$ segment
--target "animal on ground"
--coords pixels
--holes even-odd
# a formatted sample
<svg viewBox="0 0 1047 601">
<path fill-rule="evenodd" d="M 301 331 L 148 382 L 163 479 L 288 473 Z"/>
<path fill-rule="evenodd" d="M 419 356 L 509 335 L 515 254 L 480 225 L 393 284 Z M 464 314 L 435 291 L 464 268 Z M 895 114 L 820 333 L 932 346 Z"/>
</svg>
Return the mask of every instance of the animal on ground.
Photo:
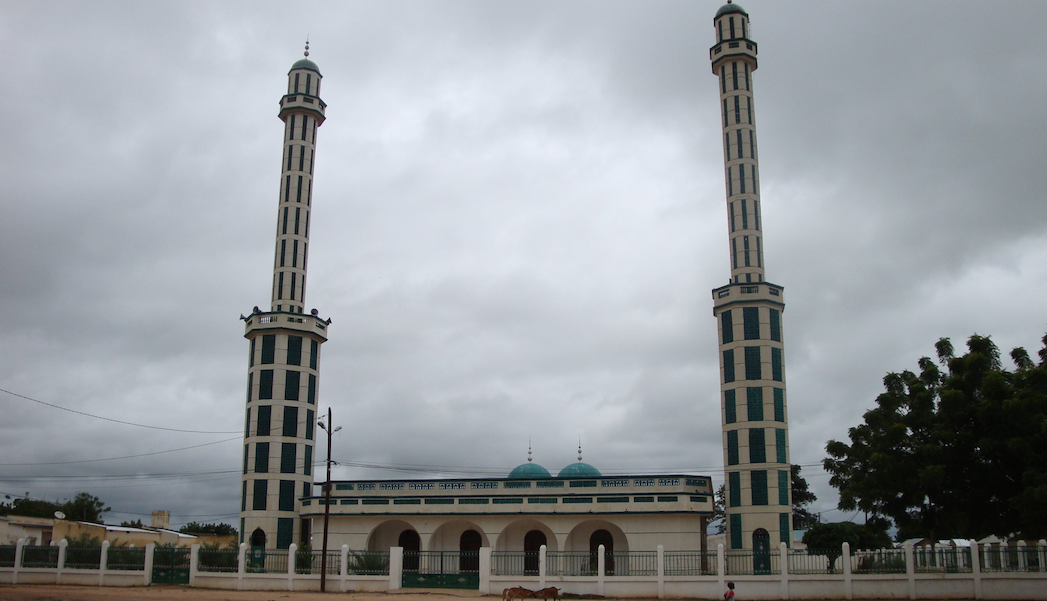
<svg viewBox="0 0 1047 601">
<path fill-rule="evenodd" d="M 559 589 L 556 587 L 548 587 L 533 592 L 533 596 L 536 598 L 540 598 L 548 600 L 551 599 L 555 599 L 556 601 L 560 601 Z"/>
<path fill-rule="evenodd" d="M 503 591 L 503 601 L 511 601 L 514 599 L 522 599 L 534 597 L 535 593 L 529 589 L 521 587 L 511 587 L 513 588 L 508 588 Z"/>
</svg>

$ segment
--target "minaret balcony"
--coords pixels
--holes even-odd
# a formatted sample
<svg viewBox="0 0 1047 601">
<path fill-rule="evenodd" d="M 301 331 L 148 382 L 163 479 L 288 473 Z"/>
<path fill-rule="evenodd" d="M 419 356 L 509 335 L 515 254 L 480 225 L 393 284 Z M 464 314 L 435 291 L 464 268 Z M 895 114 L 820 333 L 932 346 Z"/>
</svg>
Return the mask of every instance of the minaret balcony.
<svg viewBox="0 0 1047 601">
<path fill-rule="evenodd" d="M 757 303 L 764 304 L 774 304 L 784 307 L 784 292 L 783 287 L 765 282 L 756 282 L 752 283 L 733 283 L 711 290 L 714 303 L 714 314 L 728 305 Z"/>
<path fill-rule="evenodd" d="M 319 125 L 325 120 L 325 113 L 326 105 L 319 97 L 302 94 L 290 94 L 282 97 L 280 101 L 281 110 L 279 115 L 282 120 L 287 114 L 292 112 L 309 114 L 317 118 Z"/>
<path fill-rule="evenodd" d="M 719 75 L 719 66 L 721 62 L 735 60 L 746 60 L 752 65 L 751 69 L 756 71 L 758 48 L 756 42 L 747 39 L 739 38 L 731 40 L 725 40 L 715 45 L 710 48 L 710 59 L 713 63 L 712 71 L 714 75 Z"/>
<path fill-rule="evenodd" d="M 320 338 L 325 342 L 327 338 L 327 332 L 330 322 L 315 315 L 283 312 L 258 312 L 245 318 L 245 337 L 250 338 L 253 334 L 263 330 L 292 330 L 296 332 L 311 334 Z"/>
</svg>

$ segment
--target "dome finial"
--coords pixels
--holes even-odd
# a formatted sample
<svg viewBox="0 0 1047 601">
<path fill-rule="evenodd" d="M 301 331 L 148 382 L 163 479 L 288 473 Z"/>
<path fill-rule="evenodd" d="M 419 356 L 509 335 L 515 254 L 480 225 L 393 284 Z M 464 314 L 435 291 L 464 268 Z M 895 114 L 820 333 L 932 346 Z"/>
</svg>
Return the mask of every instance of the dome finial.
<svg viewBox="0 0 1047 601">
<path fill-rule="evenodd" d="M 528 455 L 527 459 L 528 463 L 532 462 L 532 456 L 531 439 L 529 435 L 528 448 Z"/>
<path fill-rule="evenodd" d="M 579 434 L 578 454 L 578 461 L 581 462 L 582 460 L 581 436 Z"/>
<path fill-rule="evenodd" d="M 306 40 L 305 47 L 304 56 L 307 57 L 309 56 L 309 46 L 308 35 Z"/>
</svg>

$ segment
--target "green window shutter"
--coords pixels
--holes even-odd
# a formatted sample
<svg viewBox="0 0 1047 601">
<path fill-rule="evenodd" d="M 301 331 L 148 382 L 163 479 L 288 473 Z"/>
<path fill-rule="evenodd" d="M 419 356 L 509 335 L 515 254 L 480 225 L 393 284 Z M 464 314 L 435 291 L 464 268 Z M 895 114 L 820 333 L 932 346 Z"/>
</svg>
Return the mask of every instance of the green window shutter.
<svg viewBox="0 0 1047 601">
<path fill-rule="evenodd" d="M 723 351 L 723 359 L 724 381 L 725 383 L 729 383 L 735 381 L 734 349 L 730 349 Z"/>
<path fill-rule="evenodd" d="M 261 400 L 268 400 L 273 398 L 273 384 L 274 370 L 261 370 L 259 373 L 259 389 L 258 398 Z"/>
<path fill-rule="evenodd" d="M 243 472 L 245 475 L 248 471 L 248 467 L 249 445 L 245 444 L 244 446 L 243 463 Z"/>
<path fill-rule="evenodd" d="M 776 457 L 777 462 L 783 464 L 787 463 L 786 452 L 786 429 L 775 429 Z"/>
<path fill-rule="evenodd" d="M 747 340 L 756 340 L 760 339 L 759 313 L 759 309 L 755 307 L 747 307 L 743 309 L 743 326 L 744 338 Z"/>
<path fill-rule="evenodd" d="M 271 406 L 258 406 L 258 416 L 255 435 L 259 437 L 270 435 L 271 423 Z"/>
<path fill-rule="evenodd" d="M 319 343 L 315 340 L 311 340 L 310 367 L 312 369 L 316 370 L 318 365 L 319 351 Z"/>
<path fill-rule="evenodd" d="M 293 438 L 297 437 L 298 423 L 298 407 L 284 407 L 284 412 L 282 426 L 282 437 Z"/>
<path fill-rule="evenodd" d="M 790 506 L 789 499 L 790 487 L 789 470 L 778 470 L 778 489 L 779 497 L 778 504 L 786 507 Z"/>
<path fill-rule="evenodd" d="M 279 549 L 288 549 L 293 541 L 293 526 L 294 518 L 278 518 L 276 547 Z"/>
<path fill-rule="evenodd" d="M 287 400 L 295 401 L 299 400 L 300 378 L 301 372 L 289 370 L 285 372 L 285 382 L 284 399 Z"/>
<path fill-rule="evenodd" d="M 313 410 L 307 410 L 306 425 L 306 440 L 313 440 L 314 436 L 314 430 L 315 418 Z"/>
<path fill-rule="evenodd" d="M 750 463 L 766 463 L 766 451 L 765 430 L 760 428 L 749 429 L 749 453 Z"/>
<path fill-rule="evenodd" d="M 249 367 L 253 367 L 255 363 L 256 338 L 252 338 L 250 341 Z"/>
<path fill-rule="evenodd" d="M 740 472 L 728 472 L 728 503 L 730 507 L 737 507 L 741 506 L 741 495 Z"/>
<path fill-rule="evenodd" d="M 295 482 L 290 480 L 281 480 L 279 484 L 279 502 L 278 511 L 294 511 L 294 488 Z"/>
<path fill-rule="evenodd" d="M 724 407 L 725 421 L 727 424 L 736 423 L 737 419 L 736 408 L 736 393 L 735 389 L 732 389 L 724 391 Z"/>
<path fill-rule="evenodd" d="M 262 340 L 261 360 L 260 361 L 261 364 L 271 364 L 275 363 L 275 359 L 276 335 L 263 335 Z"/>
<path fill-rule="evenodd" d="M 252 503 L 252 510 L 261 511 L 266 510 L 267 502 L 267 480 L 255 480 Z"/>
<path fill-rule="evenodd" d="M 287 361 L 285 362 L 289 365 L 301 365 L 303 337 L 299 336 L 288 336 Z"/>
<path fill-rule="evenodd" d="M 783 381 L 782 366 L 782 349 L 771 347 L 772 380 L 777 381 Z"/>
<path fill-rule="evenodd" d="M 267 473 L 269 468 L 269 442 L 260 442 L 255 444 L 255 473 Z"/>
<path fill-rule="evenodd" d="M 751 480 L 752 502 L 753 506 L 764 506 L 768 505 L 768 492 L 767 471 L 763 470 L 755 470 L 750 473 Z"/>
<path fill-rule="evenodd" d="M 282 473 L 295 473 L 296 461 L 296 443 L 282 443 L 280 471 Z"/>
<path fill-rule="evenodd" d="M 304 458 L 304 475 L 312 475 L 312 461 L 313 446 L 307 444 L 304 448 L 305 457 Z"/>
<path fill-rule="evenodd" d="M 773 389 L 774 409 L 774 420 L 780 422 L 785 422 L 785 406 L 784 389 L 775 388 Z"/>
<path fill-rule="evenodd" d="M 316 390 L 316 384 L 317 380 L 316 375 L 312 374 L 308 374 L 307 399 L 308 404 L 315 404 Z"/>
<path fill-rule="evenodd" d="M 246 410 L 245 429 L 245 438 L 249 437 L 250 435 L 251 411 L 250 407 Z"/>
<path fill-rule="evenodd" d="M 722 343 L 725 344 L 733 342 L 733 323 L 730 309 L 721 313 L 721 317 Z"/>
<path fill-rule="evenodd" d="M 762 379 L 761 360 L 760 347 L 744 347 L 745 371 L 745 376 L 746 380 L 758 380 Z"/>
<path fill-rule="evenodd" d="M 311 483 L 307 482 L 303 482 L 302 491 L 302 497 L 312 497 Z"/>
<path fill-rule="evenodd" d="M 787 548 L 791 547 L 792 532 L 790 522 L 790 513 L 780 513 L 780 522 L 779 526 L 781 542 L 784 542 Z"/>
<path fill-rule="evenodd" d="M 242 483 L 242 496 L 241 511 L 246 511 L 247 507 L 247 482 L 245 479 Z M 242 526 L 241 529 L 242 532 Z"/>
<path fill-rule="evenodd" d="M 730 543 L 731 549 L 741 549 L 743 545 L 742 540 L 742 522 L 741 515 L 737 514 L 733 514 L 729 516 L 730 520 Z"/>
<path fill-rule="evenodd" d="M 746 389 L 747 395 L 747 411 L 748 421 L 761 421 L 764 419 L 763 396 L 763 387 L 749 387 Z"/>
<path fill-rule="evenodd" d="M 737 465 L 739 462 L 738 437 L 738 432 L 734 430 L 727 431 L 727 461 L 728 465 Z"/>
<path fill-rule="evenodd" d="M 771 340 L 781 342 L 780 310 L 770 309 L 770 336 Z"/>
<path fill-rule="evenodd" d="M 253 373 L 249 373 L 249 376 L 247 390 L 247 396 L 246 401 L 249 403 L 252 399 L 253 377 Z"/>
<path fill-rule="evenodd" d="M 245 518 L 240 518 L 239 542 L 243 544 L 244 540 Z M 244 482 L 245 488 L 245 495 L 246 493 L 246 482 Z M 246 508 L 242 509 L 246 511 Z"/>
</svg>

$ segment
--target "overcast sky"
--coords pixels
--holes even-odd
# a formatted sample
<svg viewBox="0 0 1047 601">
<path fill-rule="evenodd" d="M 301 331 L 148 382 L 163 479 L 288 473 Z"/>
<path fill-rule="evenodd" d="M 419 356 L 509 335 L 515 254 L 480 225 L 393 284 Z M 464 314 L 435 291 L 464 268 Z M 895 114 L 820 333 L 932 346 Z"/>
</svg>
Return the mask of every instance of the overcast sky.
<svg viewBox="0 0 1047 601">
<path fill-rule="evenodd" d="M 329 117 L 318 133 L 307 307 L 334 321 L 321 360 L 320 409 L 334 408 L 336 478 L 503 475 L 526 459 L 529 438 L 537 461 L 554 473 L 575 459 L 580 437 L 585 460 L 608 474 L 664 472 L 722 476 L 716 325 L 709 291 L 729 280 L 728 245 L 717 83 L 708 60 L 717 1 L 404 2 L 289 3 L 0 2 L 0 389 L 0 493 L 56 500 L 85 489 L 112 506 L 107 522 L 148 518 L 154 508 L 172 511 L 172 523 L 237 521 L 248 347 L 238 315 L 269 304 L 283 128 L 276 115 L 288 72 L 309 36 Z M 760 150 L 767 278 L 786 289 L 784 324 L 792 462 L 802 464 L 827 521 L 847 520 L 820 465 L 827 439 L 842 439 L 873 404 L 887 372 L 912 369 L 943 335 L 961 349 L 969 334 L 990 335 L 1005 352 L 1019 345 L 1034 353 L 1047 326 L 1047 111 L 1047 2 L 775 2 L 746 0 L 761 60 L 753 81 Z M 23 397 L 120 422 L 59 410 Z"/>
</svg>

